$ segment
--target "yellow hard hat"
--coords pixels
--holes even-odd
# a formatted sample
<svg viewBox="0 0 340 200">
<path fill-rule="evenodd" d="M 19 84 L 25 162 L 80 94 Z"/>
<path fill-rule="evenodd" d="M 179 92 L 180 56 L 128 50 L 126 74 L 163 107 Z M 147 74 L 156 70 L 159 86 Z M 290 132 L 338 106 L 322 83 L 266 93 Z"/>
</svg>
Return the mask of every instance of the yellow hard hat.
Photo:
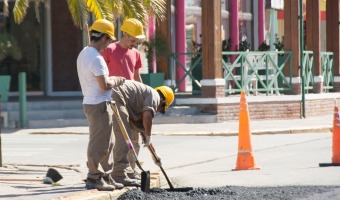
<svg viewBox="0 0 340 200">
<path fill-rule="evenodd" d="M 136 38 L 141 39 L 145 38 L 144 32 L 143 25 L 140 21 L 134 18 L 129 18 L 125 20 L 120 28 L 120 30 L 126 33 L 131 36 Z"/>
<path fill-rule="evenodd" d="M 95 31 L 109 35 L 112 40 L 116 40 L 115 36 L 114 35 L 114 28 L 113 23 L 105 19 L 99 19 L 95 21 L 90 28 L 90 31 Z"/>
<path fill-rule="evenodd" d="M 173 91 L 170 87 L 166 86 L 160 86 L 155 88 L 156 91 L 160 91 L 163 95 L 165 99 L 165 104 L 164 113 L 170 105 L 171 105 L 174 100 L 174 95 Z"/>
</svg>

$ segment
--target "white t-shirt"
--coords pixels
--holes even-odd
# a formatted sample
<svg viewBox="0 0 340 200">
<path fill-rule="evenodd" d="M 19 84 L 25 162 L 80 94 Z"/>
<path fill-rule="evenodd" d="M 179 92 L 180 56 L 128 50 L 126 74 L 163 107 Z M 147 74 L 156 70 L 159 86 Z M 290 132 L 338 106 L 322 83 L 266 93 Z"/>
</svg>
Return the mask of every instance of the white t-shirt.
<svg viewBox="0 0 340 200">
<path fill-rule="evenodd" d="M 98 104 L 105 101 L 111 101 L 111 97 L 112 91 L 108 90 L 105 91 L 101 89 L 96 79 L 96 76 L 107 75 L 109 74 L 108 68 L 103 58 L 100 54 L 95 48 L 91 47 L 85 47 L 79 54 L 77 60 L 77 66 L 78 76 L 80 83 L 83 95 L 83 104 Z"/>
</svg>

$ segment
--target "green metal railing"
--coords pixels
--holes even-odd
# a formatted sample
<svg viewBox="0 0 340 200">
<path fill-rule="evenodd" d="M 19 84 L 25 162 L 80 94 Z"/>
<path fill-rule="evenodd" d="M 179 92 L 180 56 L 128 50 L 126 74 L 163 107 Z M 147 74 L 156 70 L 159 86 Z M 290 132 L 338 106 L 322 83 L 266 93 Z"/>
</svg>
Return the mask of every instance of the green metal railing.
<svg viewBox="0 0 340 200">
<path fill-rule="evenodd" d="M 237 93 L 243 90 L 247 92 L 258 93 L 264 93 L 267 95 L 274 92 L 277 93 L 284 91 L 291 91 L 292 87 L 292 53 L 289 51 L 268 51 L 264 52 L 254 51 L 246 52 L 222 52 L 222 59 L 223 77 L 226 83 L 225 88 L 225 94 Z M 185 73 L 180 80 L 171 84 L 176 91 L 179 85 L 183 83 L 188 76 L 192 79 L 192 84 L 201 89 L 200 78 L 193 72 L 201 67 L 202 63 L 202 57 L 201 52 L 195 53 L 189 52 L 187 53 L 173 53 L 170 57 L 170 79 L 174 81 L 175 73 L 175 69 L 174 65 L 178 64 Z M 323 87 L 326 92 L 334 88 L 334 54 L 331 52 L 321 52 L 321 74 L 324 80 Z M 313 51 L 304 51 L 303 54 L 302 71 L 305 76 L 305 92 L 309 92 L 313 90 L 314 84 L 314 55 Z M 183 55 L 187 57 L 187 61 L 191 59 L 186 66 L 179 61 L 178 56 L 183 56 Z M 200 68 L 199 72 L 201 77 L 202 72 Z"/>
<path fill-rule="evenodd" d="M 286 51 L 256 52 L 222 52 L 222 57 L 223 77 L 226 82 L 226 86 L 225 90 L 226 94 L 243 91 L 256 93 L 261 92 L 265 92 L 267 95 L 274 91 L 277 93 L 284 90 L 291 90 L 291 85 L 292 59 L 291 52 Z M 202 60 L 201 53 L 175 53 L 171 54 L 170 59 L 170 78 L 172 81 L 175 73 L 174 65 L 177 64 L 186 73 L 176 82 L 171 84 L 176 91 L 181 83 L 182 84 L 186 77 L 190 77 L 192 79 L 192 83 L 200 88 L 201 86 L 198 79 L 193 72 L 201 64 Z M 184 55 L 192 59 L 188 67 L 186 67 L 179 61 L 178 56 L 182 56 Z M 287 79 L 284 74 L 285 67 L 289 67 L 289 76 Z M 229 61 L 233 60 L 233 62 Z"/>
<path fill-rule="evenodd" d="M 303 66 L 302 70 L 305 75 L 305 91 L 307 94 L 309 90 L 310 91 L 313 90 L 314 84 L 314 55 L 313 51 L 303 51 Z"/>
<path fill-rule="evenodd" d="M 175 64 L 177 64 L 185 73 L 183 77 L 178 81 L 174 83 L 171 83 L 171 86 L 172 84 L 174 90 L 177 90 L 179 86 L 179 84 L 180 86 L 188 75 L 191 79 L 192 79 L 194 84 L 196 84 L 200 89 L 201 87 L 201 85 L 198 79 L 194 77 L 193 72 L 193 71 L 197 66 L 201 64 L 202 60 L 201 52 L 196 53 L 188 52 L 186 53 L 172 53 L 170 56 L 170 73 L 169 71 L 171 81 L 174 80 L 176 70 L 175 69 Z M 190 59 L 191 57 L 193 62 L 190 62 L 190 66 L 187 68 L 182 64 L 178 58 L 178 56 L 184 56 L 182 55 L 189 57 Z"/>
<path fill-rule="evenodd" d="M 332 52 L 321 52 L 321 74 L 324 80 L 323 87 L 327 93 L 329 90 L 334 89 L 334 53 Z"/>
<path fill-rule="evenodd" d="M 291 90 L 292 64 L 292 59 L 291 52 L 275 51 L 271 51 L 261 52 L 255 51 L 253 52 L 222 52 L 222 56 L 227 56 L 229 62 L 222 61 L 224 72 L 224 78 L 227 84 L 225 91 L 227 93 L 239 92 L 243 90 L 248 93 L 251 92 L 256 93 L 265 92 L 267 95 L 275 91 L 278 95 L 280 91 L 287 90 Z M 289 78 L 286 78 L 284 74 L 285 67 L 289 67 Z"/>
<path fill-rule="evenodd" d="M 333 52 L 321 52 L 320 56 L 321 60 L 321 75 L 323 78 L 323 89 L 327 92 L 332 89 L 334 88 L 334 56 Z M 314 79 L 315 75 L 314 70 L 314 52 L 312 51 L 303 51 L 303 71 L 305 75 L 305 92 L 307 93 L 313 90 L 314 88 Z"/>
</svg>

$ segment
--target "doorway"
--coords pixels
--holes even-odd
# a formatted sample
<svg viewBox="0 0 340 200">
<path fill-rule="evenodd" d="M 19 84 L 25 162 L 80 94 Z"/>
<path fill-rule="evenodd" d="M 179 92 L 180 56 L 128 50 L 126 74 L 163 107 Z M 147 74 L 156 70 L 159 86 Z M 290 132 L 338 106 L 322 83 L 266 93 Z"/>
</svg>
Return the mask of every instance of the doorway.
<svg viewBox="0 0 340 200">
<path fill-rule="evenodd" d="M 27 9 L 27 13 L 22 23 L 18 25 L 14 22 L 13 13 L 14 2 L 8 2 L 9 6 L 9 15 L 5 17 L 3 13 L 0 13 L 0 34 L 5 34 L 9 35 L 17 46 L 17 50 L 20 55 L 20 57 L 8 55 L 2 60 L 0 62 L 0 75 L 10 75 L 11 77 L 10 92 L 14 94 L 13 97 L 18 91 L 18 74 L 21 72 L 26 72 L 26 88 L 28 93 L 34 93 L 43 94 L 44 88 L 44 68 L 46 60 L 44 58 L 44 43 L 45 39 L 44 34 L 44 11 L 43 6 L 40 6 L 37 14 L 40 18 L 40 22 L 37 20 L 33 2 L 30 2 L 29 8 Z M 0 4 L 0 10 L 3 11 L 3 4 Z"/>
</svg>

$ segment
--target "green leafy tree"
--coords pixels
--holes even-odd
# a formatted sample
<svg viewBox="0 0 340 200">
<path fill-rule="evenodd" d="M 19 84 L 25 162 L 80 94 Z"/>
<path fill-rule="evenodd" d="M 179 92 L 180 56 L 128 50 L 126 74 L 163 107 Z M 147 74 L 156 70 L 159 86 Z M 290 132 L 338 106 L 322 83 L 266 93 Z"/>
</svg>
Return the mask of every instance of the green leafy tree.
<svg viewBox="0 0 340 200">
<path fill-rule="evenodd" d="M 160 58 L 169 56 L 170 52 L 170 51 L 166 45 L 166 43 L 164 39 L 161 36 L 157 35 L 155 37 L 151 37 L 148 41 L 144 41 L 140 44 L 144 47 L 144 52 L 146 53 L 146 57 L 148 61 L 148 67 L 149 73 L 152 73 L 152 67 L 151 69 L 153 59 L 155 56 L 156 60 L 160 60 Z"/>
</svg>

